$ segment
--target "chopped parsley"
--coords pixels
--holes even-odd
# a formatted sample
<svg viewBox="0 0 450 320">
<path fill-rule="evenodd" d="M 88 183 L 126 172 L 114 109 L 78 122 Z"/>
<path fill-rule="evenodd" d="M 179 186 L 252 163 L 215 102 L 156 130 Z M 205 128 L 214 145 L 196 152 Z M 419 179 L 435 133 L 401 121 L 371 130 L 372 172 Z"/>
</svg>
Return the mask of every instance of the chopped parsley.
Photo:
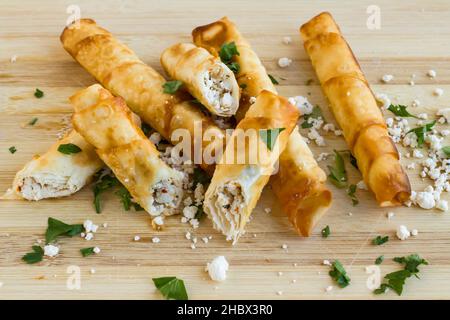
<svg viewBox="0 0 450 320">
<path fill-rule="evenodd" d="M 436 121 L 437 120 L 435 120 L 431 122 L 425 125 L 426 126 L 419 127 L 412 129 L 405 134 L 407 134 L 411 133 L 411 132 L 415 134 L 417 138 L 418 146 L 419 147 L 421 147 L 423 144 L 425 140 L 425 133 L 431 131 L 432 127 L 435 125 Z"/>
<path fill-rule="evenodd" d="M 38 98 L 42 98 L 44 96 L 44 92 L 37 88 L 36 87 L 34 94 L 35 97 Z"/>
<path fill-rule="evenodd" d="M 347 189 L 347 195 L 351 198 L 353 206 L 356 206 L 359 202 L 359 200 L 357 198 L 355 193 L 356 193 L 357 186 L 353 184 L 351 184 Z"/>
<path fill-rule="evenodd" d="M 329 271 L 329 275 L 331 276 L 333 280 L 335 280 L 339 287 L 344 288 L 348 286 L 351 280 L 347 274 L 346 271 L 341 263 L 337 260 L 335 260 L 332 265 L 332 270 Z"/>
<path fill-rule="evenodd" d="M 238 57 L 240 54 L 234 41 L 229 43 L 224 43 L 221 47 L 219 52 L 219 56 L 221 60 L 229 69 L 235 73 L 238 73 L 240 70 L 240 65 L 236 62 L 232 61 L 233 57 L 237 55 Z"/>
<path fill-rule="evenodd" d="M 260 137 L 270 151 L 272 151 L 273 148 L 280 133 L 286 129 L 284 128 L 275 128 L 271 129 L 260 129 L 259 132 Z"/>
<path fill-rule="evenodd" d="M 203 209 L 203 206 L 201 205 L 199 206 L 197 206 L 197 211 L 194 217 L 196 219 L 200 221 L 205 215 L 205 213 Z"/>
<path fill-rule="evenodd" d="M 183 300 L 188 300 L 188 297 L 184 283 L 184 281 L 175 277 L 162 277 L 160 278 L 154 278 L 152 279 L 156 287 L 166 299 Z"/>
<path fill-rule="evenodd" d="M 87 247 L 89 248 L 84 248 L 80 249 L 80 251 L 83 257 L 86 257 L 91 255 L 95 253 L 94 251 L 95 247 Z"/>
<path fill-rule="evenodd" d="M 397 116 L 402 117 L 411 117 L 419 119 L 418 118 L 418 117 L 414 115 L 409 113 L 406 109 L 407 109 L 407 107 L 403 105 L 395 105 L 391 104 L 388 108 L 389 112 L 390 111 Z"/>
<path fill-rule="evenodd" d="M 36 117 L 34 118 L 28 122 L 29 123 L 27 124 L 32 126 L 36 124 L 38 120 L 38 118 Z"/>
<path fill-rule="evenodd" d="M 107 174 L 105 174 L 103 170 L 102 170 L 97 173 L 95 177 L 97 178 L 93 188 L 94 198 L 94 205 L 97 213 L 101 213 L 101 199 L 100 197 L 103 192 L 107 190 L 117 186 L 121 184 L 120 183 L 117 178 L 111 175 Z"/>
<path fill-rule="evenodd" d="M 44 252 L 44 251 L 42 248 L 42 247 L 36 245 L 31 247 L 33 251 L 26 254 L 22 257 L 22 260 L 28 264 L 33 264 L 39 262 L 43 260 Z"/>
<path fill-rule="evenodd" d="M 46 242 L 47 243 L 54 241 L 57 237 L 62 236 L 68 236 L 70 237 L 81 234 L 85 230 L 82 224 L 78 224 L 70 225 L 63 222 L 59 220 L 49 217 L 48 220 L 48 225 L 45 236 Z"/>
<path fill-rule="evenodd" d="M 330 234 L 331 233 L 329 225 L 326 226 L 326 227 L 321 230 L 322 237 L 327 238 Z"/>
<path fill-rule="evenodd" d="M 61 153 L 68 155 L 78 153 L 82 151 L 82 149 L 76 145 L 71 143 L 67 143 L 69 144 L 63 144 L 59 145 L 57 150 Z"/>
<path fill-rule="evenodd" d="M 317 106 L 314 106 L 312 111 L 310 114 L 306 114 L 303 116 L 304 120 L 301 125 L 302 128 L 310 128 L 313 126 L 313 122 L 308 119 L 323 119 L 323 116 L 320 107 L 316 105 Z"/>
<path fill-rule="evenodd" d="M 343 158 L 337 150 L 334 150 L 335 156 L 335 163 L 334 167 L 329 165 L 328 168 L 330 172 L 328 176 L 328 178 L 335 186 L 339 188 L 343 188 L 346 187 L 347 183 L 347 177 Z"/>
<path fill-rule="evenodd" d="M 133 206 L 135 210 L 136 211 L 140 211 L 144 210 L 140 205 L 132 200 L 132 197 L 129 191 L 122 185 L 120 185 L 119 189 L 114 193 L 118 196 L 119 196 L 124 209 L 129 212 L 131 206 Z"/>
<path fill-rule="evenodd" d="M 270 79 L 272 83 L 272 84 L 277 85 L 280 83 L 275 79 L 275 77 L 270 74 L 268 74 L 268 76 Z"/>
<path fill-rule="evenodd" d="M 8 149 L 11 154 L 14 154 L 17 150 L 15 146 L 12 146 Z"/>
<path fill-rule="evenodd" d="M 441 149 L 445 154 L 447 157 L 450 157 L 450 146 L 446 146 Z"/>
<path fill-rule="evenodd" d="M 357 160 L 349 150 L 350 164 L 351 162 L 352 166 L 359 170 L 358 163 L 357 165 Z"/>
<path fill-rule="evenodd" d="M 397 257 L 393 259 L 394 261 L 404 265 L 404 269 L 387 274 L 384 278 L 385 281 L 381 284 L 379 288 L 374 291 L 375 294 L 381 294 L 386 293 L 388 289 L 394 290 L 399 296 L 402 294 L 404 286 L 406 280 L 412 276 L 414 276 L 419 279 L 418 275 L 419 271 L 418 267 L 421 265 L 428 265 L 428 262 L 416 254 L 412 254 L 406 257 Z"/>
<path fill-rule="evenodd" d="M 378 265 L 382 264 L 382 263 L 384 260 L 384 255 L 380 255 L 382 256 L 377 257 L 375 261 L 375 264 Z"/>
<path fill-rule="evenodd" d="M 167 82 L 163 84 L 163 92 L 169 94 L 173 94 L 179 90 L 183 84 L 183 82 L 178 80 L 174 80 L 172 81 L 167 81 Z"/>
<path fill-rule="evenodd" d="M 389 241 L 389 236 L 383 236 L 385 237 L 379 236 L 378 236 L 372 240 L 372 244 L 377 245 L 381 245 Z"/>
</svg>

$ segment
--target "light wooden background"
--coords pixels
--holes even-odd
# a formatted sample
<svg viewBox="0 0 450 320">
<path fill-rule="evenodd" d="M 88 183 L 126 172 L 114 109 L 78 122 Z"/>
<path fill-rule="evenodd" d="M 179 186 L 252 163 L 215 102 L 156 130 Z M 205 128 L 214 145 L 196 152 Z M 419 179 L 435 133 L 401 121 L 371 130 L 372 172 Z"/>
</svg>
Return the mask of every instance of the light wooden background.
<svg viewBox="0 0 450 320">
<path fill-rule="evenodd" d="M 69 198 L 36 202 L 0 200 L 0 298 L 73 298 L 160 299 L 152 283 L 151 277 L 175 275 L 185 280 L 190 299 L 264 298 L 271 299 L 398 298 L 393 292 L 375 297 L 366 286 L 365 267 L 373 264 L 375 258 L 382 254 L 387 258 L 380 269 L 383 275 L 399 268 L 390 258 L 417 252 L 431 263 L 422 269 L 421 280 L 411 279 L 407 284 L 403 298 L 450 298 L 450 214 L 411 208 L 395 208 L 395 219 L 389 220 L 385 217 L 387 210 L 378 208 L 369 192 L 358 191 L 359 205 L 353 208 L 343 190 L 334 190 L 334 204 L 311 238 L 298 238 L 279 209 L 270 191 L 266 189 L 246 234 L 233 248 L 205 220 L 195 233 L 198 237 L 214 235 L 209 244 L 200 243 L 194 251 L 183 235 L 189 228 L 176 218 L 169 219 L 167 229 L 158 233 L 152 230 L 146 213 L 124 212 L 114 195 L 107 197 L 104 212 L 98 216 L 92 208 L 90 187 Z M 234 21 L 253 46 L 272 75 L 286 78 L 278 88 L 286 96 L 310 94 L 311 103 L 320 105 L 328 121 L 333 121 L 319 86 L 304 86 L 308 78 L 316 79 L 298 35 L 298 27 L 314 15 L 325 10 L 332 12 L 359 60 L 374 91 L 390 94 L 394 102 L 409 104 L 417 97 L 422 103 L 423 109 L 431 114 L 439 107 L 449 107 L 450 85 L 450 1 L 375 1 L 381 8 L 381 30 L 369 30 L 366 26 L 366 7 L 374 1 L 181 1 L 77 1 L 83 17 L 93 18 L 130 46 L 145 61 L 160 71 L 159 54 L 168 46 L 179 41 L 190 41 L 190 32 L 196 26 L 211 22 L 226 14 Z M 66 8 L 75 1 L 13 1 L 0 0 L 0 192 L 8 189 L 16 171 L 35 154 L 44 152 L 54 141 L 56 133 L 63 125 L 61 120 L 72 112 L 66 98 L 77 90 L 95 82 L 61 47 L 59 37 L 68 16 Z M 20 259 L 36 240 L 43 237 L 49 215 L 74 224 L 89 218 L 99 225 L 107 221 L 109 227 L 99 231 L 91 243 L 79 238 L 61 240 L 62 255 L 37 265 L 25 265 Z M 338 259 L 343 262 L 352 280 L 349 287 L 326 293 L 324 289 L 332 283 L 326 266 L 321 265 L 323 259 Z M 220 253 L 231 262 L 227 282 L 213 283 L 204 272 L 205 264 Z M 82 275 L 81 290 L 66 289 L 67 269 L 70 265 L 80 266 Z M 396 239 L 394 229 L 400 224 L 419 229 L 419 235 L 403 242 Z M 316 154 L 346 148 L 343 139 L 326 135 L 327 147 L 312 149 Z M 102 248 L 100 255 L 81 258 L 78 249 L 92 245 Z M 371 245 L 371 239 L 379 234 L 390 234 L 391 242 L 379 247 Z M 420 189 L 431 182 L 419 178 L 416 172 L 408 171 L 414 189 Z M 280 69 L 275 62 L 285 56 L 294 60 L 290 68 Z M 386 86 L 378 81 L 384 73 L 392 73 L 396 78 Z M 320 228 L 329 224 L 333 234 L 327 239 L 321 239 Z M 431 92 L 438 86 L 445 90 L 443 97 L 435 98 Z M 36 86 L 45 92 L 45 98 L 35 99 L 33 95 Z M 432 67 L 439 75 L 433 81 L 424 74 Z M 35 116 L 40 119 L 33 128 L 22 126 Z M 350 182 L 360 181 L 360 174 L 350 169 Z M 291 36 L 294 42 L 288 46 L 281 43 L 284 36 Z M 417 76 L 413 87 L 407 85 L 413 72 Z M 7 149 L 14 144 L 18 151 L 11 155 Z M 161 237 L 158 245 L 150 242 L 153 236 Z M 133 242 L 133 235 L 140 235 L 143 241 Z M 12 55 L 17 55 L 17 63 L 9 63 Z M 267 207 L 274 208 L 270 215 L 262 210 Z M 287 251 L 280 248 L 284 244 L 288 245 Z"/>
</svg>

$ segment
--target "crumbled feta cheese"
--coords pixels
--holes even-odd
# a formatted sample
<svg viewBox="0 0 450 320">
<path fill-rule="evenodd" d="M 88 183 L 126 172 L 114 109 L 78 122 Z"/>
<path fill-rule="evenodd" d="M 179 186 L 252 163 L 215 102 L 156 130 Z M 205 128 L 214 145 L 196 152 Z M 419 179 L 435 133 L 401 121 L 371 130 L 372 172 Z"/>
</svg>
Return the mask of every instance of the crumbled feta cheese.
<svg viewBox="0 0 450 320">
<path fill-rule="evenodd" d="M 256 101 L 256 97 L 250 97 L 249 99 L 249 103 L 252 104 L 254 104 Z"/>
<path fill-rule="evenodd" d="M 367 186 L 364 181 L 365 180 L 360 180 L 362 181 L 359 181 L 356 185 L 358 189 L 363 190 L 368 190 Z"/>
<path fill-rule="evenodd" d="M 157 145 L 161 142 L 162 138 L 160 134 L 157 132 L 155 132 L 150 135 L 149 139 L 153 144 Z"/>
<path fill-rule="evenodd" d="M 436 76 L 436 71 L 431 69 L 427 72 L 427 75 L 431 78 L 435 78 Z"/>
<path fill-rule="evenodd" d="M 327 292 L 331 292 L 333 290 L 333 286 L 329 286 L 325 288 L 326 293 Z"/>
<path fill-rule="evenodd" d="M 293 96 L 295 97 L 291 97 L 288 99 L 289 103 L 293 105 L 299 109 L 301 115 L 310 114 L 313 110 L 313 105 L 309 102 L 307 98 L 303 96 Z"/>
<path fill-rule="evenodd" d="M 416 107 L 420 106 L 420 101 L 418 99 L 414 99 L 412 103 L 413 108 L 414 107 Z"/>
<path fill-rule="evenodd" d="M 444 211 L 448 211 L 448 201 L 444 200 L 439 200 L 436 206 L 437 209 Z"/>
<path fill-rule="evenodd" d="M 157 237 L 153 237 L 152 240 L 153 243 L 159 243 L 160 241 L 161 240 Z"/>
<path fill-rule="evenodd" d="M 319 162 L 327 159 L 327 157 L 331 154 L 329 153 L 320 153 L 318 157 L 317 158 L 317 162 Z"/>
<path fill-rule="evenodd" d="M 331 262 L 328 260 L 323 260 L 323 265 L 330 266 L 331 266 Z"/>
<path fill-rule="evenodd" d="M 381 107 L 382 109 L 386 109 L 390 106 L 391 102 L 390 98 L 386 95 L 388 94 L 380 93 L 378 94 L 376 94 L 376 100 L 380 102 L 382 104 Z"/>
<path fill-rule="evenodd" d="M 12 57 L 11 55 L 10 61 L 11 63 L 15 63 L 17 60 L 17 55 L 13 55 Z"/>
<path fill-rule="evenodd" d="M 103 228 L 107 228 L 108 227 L 108 223 L 103 223 Z"/>
<path fill-rule="evenodd" d="M 382 76 L 382 81 L 385 83 L 387 83 L 391 81 L 394 77 L 394 76 L 390 74 L 386 74 Z"/>
<path fill-rule="evenodd" d="M 283 43 L 287 45 L 291 43 L 292 41 L 292 40 L 290 36 L 287 36 L 283 37 Z"/>
<path fill-rule="evenodd" d="M 141 239 L 139 235 L 135 235 L 134 237 L 134 241 L 139 241 Z"/>
<path fill-rule="evenodd" d="M 85 220 L 83 224 L 83 226 L 85 229 L 86 233 L 93 233 L 97 232 L 98 229 L 98 225 L 94 224 L 91 220 Z"/>
<path fill-rule="evenodd" d="M 163 216 L 158 216 L 154 218 L 153 219 L 152 221 L 155 225 L 160 226 L 164 225 L 164 220 Z"/>
<path fill-rule="evenodd" d="M 93 251 L 95 254 L 99 254 L 101 251 L 99 247 L 94 247 Z"/>
<path fill-rule="evenodd" d="M 413 236 L 417 236 L 418 234 L 418 230 L 416 229 L 412 229 L 411 232 L 412 237 Z"/>
<path fill-rule="evenodd" d="M 426 209 L 431 209 L 435 207 L 436 202 L 432 191 L 430 192 L 424 191 L 426 192 L 421 192 L 417 193 L 417 195 L 415 201 L 421 208 Z"/>
<path fill-rule="evenodd" d="M 428 114 L 426 113 L 421 113 L 417 115 L 418 118 L 423 120 L 427 120 L 428 118 Z"/>
<path fill-rule="evenodd" d="M 279 67 L 284 68 L 289 66 L 292 62 L 292 60 L 286 57 L 283 57 L 279 59 L 278 62 Z"/>
<path fill-rule="evenodd" d="M 410 232 L 407 228 L 407 227 L 403 225 L 399 225 L 397 228 L 396 234 L 399 240 L 405 240 L 411 236 Z"/>
<path fill-rule="evenodd" d="M 335 127 L 334 124 L 330 123 L 328 123 L 323 126 L 323 130 L 327 132 L 331 131 L 335 131 Z"/>
<path fill-rule="evenodd" d="M 188 206 L 183 208 L 183 213 L 184 217 L 188 218 L 189 219 L 193 219 L 195 216 L 198 210 L 199 209 L 195 206 Z"/>
<path fill-rule="evenodd" d="M 190 232 L 186 232 L 185 237 L 188 241 L 189 240 L 191 239 L 191 233 Z"/>
<path fill-rule="evenodd" d="M 263 210 L 267 213 L 271 213 L 272 209 L 268 207 Z"/>
<path fill-rule="evenodd" d="M 420 150 L 416 149 L 413 152 L 413 157 L 417 158 L 419 159 L 424 157 L 423 153 Z"/>
<path fill-rule="evenodd" d="M 51 244 L 49 244 L 44 246 L 44 255 L 49 257 L 53 257 L 57 255 L 59 252 L 59 247 L 56 246 Z"/>
<path fill-rule="evenodd" d="M 282 249 L 288 249 L 288 248 L 287 244 L 283 244 L 282 247 Z"/>
<path fill-rule="evenodd" d="M 283 296 L 283 291 L 277 291 L 277 295 L 281 296 L 282 294 Z"/>
<path fill-rule="evenodd" d="M 93 239 L 94 236 L 93 233 L 89 232 L 89 234 L 88 232 L 84 238 L 85 238 L 85 240 L 89 241 Z"/>
<path fill-rule="evenodd" d="M 199 224 L 199 220 L 197 219 L 192 219 L 189 221 L 191 225 L 194 229 L 198 228 Z"/>
<path fill-rule="evenodd" d="M 442 116 L 447 120 L 445 121 L 450 122 L 450 108 L 442 108 L 444 109 L 439 109 L 436 114 L 436 115 L 441 116 Z"/>
<path fill-rule="evenodd" d="M 434 95 L 437 96 L 442 96 L 444 91 L 443 90 L 442 88 L 436 88 L 433 92 Z"/>
<path fill-rule="evenodd" d="M 395 213 L 393 212 L 388 212 L 387 214 L 387 218 L 390 219 L 392 219 L 395 215 Z"/>
<path fill-rule="evenodd" d="M 91 274 L 95 274 L 96 272 L 97 271 L 93 268 L 91 268 L 90 271 Z"/>
</svg>

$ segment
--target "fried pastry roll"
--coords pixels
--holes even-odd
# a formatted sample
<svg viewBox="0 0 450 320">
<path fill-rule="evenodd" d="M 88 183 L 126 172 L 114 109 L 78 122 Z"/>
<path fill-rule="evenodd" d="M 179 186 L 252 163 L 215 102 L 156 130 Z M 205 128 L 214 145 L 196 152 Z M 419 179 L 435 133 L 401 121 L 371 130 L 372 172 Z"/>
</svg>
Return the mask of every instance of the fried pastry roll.
<svg viewBox="0 0 450 320">
<path fill-rule="evenodd" d="M 306 50 L 316 71 L 324 92 L 330 103 L 331 109 L 338 123 L 342 129 L 344 137 L 351 151 L 357 160 L 358 165 L 366 184 L 375 195 L 377 201 L 382 207 L 399 205 L 408 200 L 411 192 L 409 180 L 400 163 L 398 151 L 388 134 L 384 119 L 380 109 L 363 73 L 351 49 L 341 34 L 337 25 L 329 13 L 325 12 L 315 17 L 301 27 L 300 32 Z"/>
<path fill-rule="evenodd" d="M 163 86 L 166 81 L 161 75 L 149 66 L 145 64 L 125 45 L 116 40 L 111 33 L 100 27 L 92 19 L 82 19 L 65 28 L 60 38 L 65 49 L 108 90 L 115 95 L 120 96 L 125 100 L 130 109 L 138 115 L 142 120 L 150 125 L 167 140 L 175 144 L 179 141 L 173 139 L 173 133 L 178 129 L 189 130 L 192 145 L 198 142 L 194 141 L 196 135 L 194 131 L 196 124 L 201 125 L 203 135 L 200 142 L 203 148 L 209 147 L 215 149 L 214 144 L 218 145 L 217 149 L 222 149 L 225 140 L 223 132 L 205 115 L 181 93 L 167 94 L 163 92 Z M 210 160 L 200 161 L 203 168 L 210 172 L 214 169 Z M 206 136 L 216 137 L 210 141 L 202 138 Z"/>
<path fill-rule="evenodd" d="M 181 81 L 188 91 L 192 95 L 213 114 L 224 117 L 229 117 L 234 115 L 238 109 L 239 101 L 239 88 L 233 72 L 223 63 L 216 57 L 211 55 L 207 50 L 200 48 L 188 43 L 179 43 L 164 50 L 161 56 L 161 63 L 166 73 L 173 79 Z"/>
<path fill-rule="evenodd" d="M 280 157 L 280 167 L 278 173 L 272 177 L 272 189 L 279 200 L 280 205 L 299 234 L 309 236 L 317 222 L 330 206 L 332 199 L 331 191 L 325 186 L 326 174 L 318 165 L 311 151 L 296 128 L 291 134 L 286 148 Z M 218 55 L 223 44 L 232 42 L 236 44 L 239 55 L 234 57 L 240 68 L 237 78 L 238 82 L 242 89 L 240 104 L 236 117 L 240 120 L 245 114 L 251 104 L 251 97 L 257 97 L 261 91 L 266 90 L 276 93 L 276 90 L 259 58 L 236 27 L 228 18 L 224 17 L 216 22 L 194 29 L 192 33 L 195 44 L 208 50 L 214 55 Z"/>
<path fill-rule="evenodd" d="M 296 124 L 299 113 L 297 109 L 289 103 L 286 99 L 268 91 L 262 91 L 256 101 L 249 109 L 244 119 L 240 121 L 229 140 L 224 154 L 216 168 L 211 182 L 206 192 L 203 206 L 205 211 L 212 220 L 214 227 L 235 243 L 245 231 L 245 226 L 259 198 L 264 187 L 269 180 L 280 153 L 286 146 L 289 136 Z M 273 136 L 273 130 L 277 131 L 277 136 Z"/>
<path fill-rule="evenodd" d="M 173 213 L 177 210 L 183 194 L 182 187 L 183 173 L 171 168 L 160 159 L 160 155 L 156 148 L 133 121 L 131 112 L 126 105 L 123 99 L 119 97 L 99 98 L 95 104 L 83 109 L 76 108 L 72 120 L 75 130 L 81 134 L 90 144 L 94 146 L 98 155 L 127 189 L 136 201 L 149 213 L 153 216 Z M 97 84 L 79 92 L 70 98 L 71 102 L 82 100 L 96 91 L 100 97 L 105 90 Z"/>
</svg>

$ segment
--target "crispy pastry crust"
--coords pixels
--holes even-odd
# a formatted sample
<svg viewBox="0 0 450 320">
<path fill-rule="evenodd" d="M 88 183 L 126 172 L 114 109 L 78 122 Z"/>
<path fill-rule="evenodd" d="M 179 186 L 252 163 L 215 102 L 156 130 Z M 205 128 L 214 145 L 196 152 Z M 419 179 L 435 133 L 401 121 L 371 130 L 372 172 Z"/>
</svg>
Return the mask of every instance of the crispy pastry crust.
<svg viewBox="0 0 450 320">
<path fill-rule="evenodd" d="M 232 240 L 234 244 L 244 232 L 245 226 L 265 186 L 274 170 L 274 166 L 280 154 L 286 146 L 289 136 L 296 124 L 299 114 L 298 110 L 284 98 L 268 91 L 263 91 L 248 111 L 245 118 L 239 123 L 229 141 L 223 158 L 216 168 L 211 183 L 206 191 L 204 205 L 205 211 L 212 220 L 215 228 L 227 236 L 227 240 Z M 273 129 L 284 128 L 279 134 L 273 147 L 270 150 L 260 136 L 261 130 Z M 246 134 L 255 133 L 255 140 L 251 140 L 240 147 L 238 141 L 239 132 Z M 227 192 L 232 193 L 232 201 L 224 207 L 221 206 L 221 197 L 227 197 Z M 237 161 L 239 155 L 246 155 L 241 162 Z"/>
<path fill-rule="evenodd" d="M 76 107 L 72 120 L 74 127 L 89 143 L 95 147 L 98 155 L 113 172 L 120 181 L 128 190 L 136 202 L 152 215 L 169 214 L 175 212 L 182 198 L 182 173 L 170 168 L 162 161 L 156 148 L 133 121 L 131 112 L 122 98 L 105 95 L 106 90 L 96 84 L 79 92 L 69 99 L 73 103 L 88 96 L 97 91 L 99 98 L 95 104 L 82 109 Z M 159 201 L 155 190 L 163 184 L 167 184 L 166 192 L 173 192 L 173 201 L 166 203 Z"/>
<path fill-rule="evenodd" d="M 325 185 L 326 176 L 315 160 L 313 155 L 301 136 L 298 129 L 294 129 L 289 139 L 287 147 L 280 157 L 280 165 L 279 172 L 272 177 L 272 189 L 279 200 L 280 205 L 299 234 L 306 236 L 310 235 L 315 225 L 323 214 L 327 211 L 331 204 L 332 194 Z M 276 90 L 260 60 L 247 41 L 240 33 L 235 24 L 225 17 L 213 23 L 195 28 L 192 33 L 195 44 L 206 49 L 217 56 L 221 46 L 225 43 L 235 42 L 240 54 L 234 58 L 240 64 L 240 71 L 237 77 L 239 85 L 243 87 L 239 109 L 236 115 L 238 120 L 242 119 L 250 105 L 250 97 L 257 97 L 261 91 L 266 90 L 276 93 Z"/>
<path fill-rule="evenodd" d="M 191 94 L 213 114 L 221 116 L 229 117 L 235 114 L 239 104 L 239 88 L 233 72 L 223 63 L 216 57 L 211 55 L 207 50 L 200 48 L 188 43 L 178 43 L 164 50 L 161 56 L 161 63 L 166 73 L 173 79 L 180 80 L 189 92 Z"/>
<path fill-rule="evenodd" d="M 409 180 L 400 163 L 397 149 L 388 134 L 382 114 L 376 103 L 376 100 L 352 51 L 343 37 L 336 23 L 328 12 L 323 12 L 309 21 L 300 28 L 300 33 L 306 50 L 316 71 L 324 92 L 330 102 L 332 111 L 338 123 L 343 130 L 343 134 L 350 149 L 357 160 L 359 168 L 366 184 L 373 192 L 379 205 L 383 207 L 400 205 L 409 198 L 411 191 Z"/>
<path fill-rule="evenodd" d="M 125 45 L 115 39 L 112 34 L 100 27 L 92 19 L 81 19 L 66 27 L 60 37 L 61 42 L 66 50 L 89 72 L 106 88 L 114 94 L 123 98 L 131 109 L 145 122 L 149 124 L 166 139 L 174 143 L 179 142 L 171 140 L 173 132 L 178 129 L 190 130 L 190 137 L 194 140 L 194 122 L 202 126 L 203 134 L 218 137 L 212 142 L 202 139 L 201 144 L 205 147 L 213 143 L 224 144 L 224 133 L 206 116 L 201 112 L 197 106 L 188 101 L 190 97 L 178 92 L 173 95 L 163 93 L 163 85 L 166 81 L 161 75 L 149 66 L 145 64 Z M 208 162 L 202 161 L 202 167 L 210 173 L 214 169 Z M 191 140 L 192 145 L 198 142 Z M 72 27 L 78 24 L 78 28 Z"/>
</svg>

